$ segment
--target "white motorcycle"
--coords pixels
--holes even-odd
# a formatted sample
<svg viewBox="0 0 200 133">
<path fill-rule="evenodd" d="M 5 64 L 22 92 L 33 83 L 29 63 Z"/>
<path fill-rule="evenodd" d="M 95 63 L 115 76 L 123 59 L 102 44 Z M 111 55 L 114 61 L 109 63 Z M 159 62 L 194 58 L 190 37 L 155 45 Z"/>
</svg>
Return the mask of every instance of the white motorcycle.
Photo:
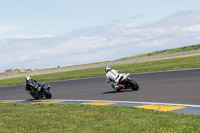
<svg viewBox="0 0 200 133">
<path fill-rule="evenodd" d="M 118 87 L 117 91 L 121 91 L 121 89 L 131 89 L 135 91 L 139 90 L 139 86 L 138 83 L 129 77 L 130 74 L 129 73 L 127 74 L 123 73 L 119 75 L 121 76 L 118 83 L 119 89 Z M 113 86 L 112 86 L 113 88 L 115 87 Z"/>
</svg>

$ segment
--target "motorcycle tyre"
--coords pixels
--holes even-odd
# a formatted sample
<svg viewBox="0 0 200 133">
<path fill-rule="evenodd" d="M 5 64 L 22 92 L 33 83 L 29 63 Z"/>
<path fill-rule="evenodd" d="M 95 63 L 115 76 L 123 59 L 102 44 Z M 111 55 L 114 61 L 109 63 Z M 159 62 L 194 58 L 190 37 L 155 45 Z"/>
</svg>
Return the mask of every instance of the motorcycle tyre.
<svg viewBox="0 0 200 133">
<path fill-rule="evenodd" d="M 51 99 L 52 95 L 50 91 L 48 89 L 44 89 L 44 93 L 46 98 L 49 99 Z"/>
<path fill-rule="evenodd" d="M 135 91 L 139 90 L 139 86 L 137 82 L 133 80 L 128 80 L 128 82 L 131 86 L 131 89 Z"/>
<path fill-rule="evenodd" d="M 30 92 L 32 93 L 30 93 L 32 97 L 36 99 L 40 99 L 41 98 L 40 95 L 35 95 L 37 94 Z"/>
</svg>

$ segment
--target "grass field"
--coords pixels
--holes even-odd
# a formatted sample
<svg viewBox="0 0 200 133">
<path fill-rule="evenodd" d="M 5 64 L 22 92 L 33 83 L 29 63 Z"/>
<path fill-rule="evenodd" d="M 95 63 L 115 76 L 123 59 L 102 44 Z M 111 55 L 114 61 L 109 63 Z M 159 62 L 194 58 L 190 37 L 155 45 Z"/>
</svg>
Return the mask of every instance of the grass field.
<svg viewBox="0 0 200 133">
<path fill-rule="evenodd" d="M 59 133 L 70 132 L 92 133 L 96 132 L 107 133 L 142 132 L 152 132 L 150 133 L 159 132 L 167 132 L 180 133 L 192 132 L 196 133 L 200 132 L 200 115 L 189 115 L 179 114 L 168 112 L 163 112 L 150 110 L 140 109 L 132 107 L 126 107 L 104 106 L 96 106 L 76 104 L 30 104 L 8 103 L 0 104 L 0 133 L 24 133 L 28 132 L 35 133 Z"/>
<path fill-rule="evenodd" d="M 152 72 L 159 71 L 174 70 L 183 69 L 200 68 L 200 54 L 193 54 L 195 55 L 185 56 L 175 57 L 171 58 L 154 60 L 148 61 L 138 62 L 125 64 L 115 65 L 110 66 L 115 69 L 120 70 L 120 72 L 127 73 L 135 73 Z M 105 76 L 105 74 L 104 67 L 99 67 L 95 68 L 92 68 L 75 70 L 46 74 L 31 76 L 31 78 L 35 79 L 39 82 L 55 81 L 62 80 L 76 79 L 83 78 L 94 77 Z M 7 79 L 0 80 L 0 86 L 14 85 L 25 84 L 24 76 L 19 78 Z"/>
</svg>

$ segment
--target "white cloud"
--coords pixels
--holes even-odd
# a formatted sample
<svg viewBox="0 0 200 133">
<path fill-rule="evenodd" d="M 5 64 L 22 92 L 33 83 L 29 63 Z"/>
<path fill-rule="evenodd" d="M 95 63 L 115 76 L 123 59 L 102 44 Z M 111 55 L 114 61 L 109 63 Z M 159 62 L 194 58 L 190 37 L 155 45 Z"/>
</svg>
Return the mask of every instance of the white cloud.
<svg viewBox="0 0 200 133">
<path fill-rule="evenodd" d="M 114 26 L 108 25 L 92 27 L 84 29 L 73 31 L 69 33 L 56 36 L 52 36 L 37 38 L 24 38 L 24 37 L 4 39 L 0 39 L 0 71 L 10 68 L 33 68 L 44 68 L 60 66 L 64 66 L 87 63 L 110 60 L 145 53 L 168 48 L 172 48 L 199 43 L 200 39 L 200 13 L 194 12 L 180 12 L 173 15 L 171 15 L 157 22 L 152 23 L 140 24 L 129 24 L 122 26 Z"/>
<path fill-rule="evenodd" d="M 19 61 L 21 62 L 30 60 L 32 58 L 29 56 L 19 56 Z"/>
<path fill-rule="evenodd" d="M 1 40 L 9 38 L 15 38 L 26 39 L 35 38 L 33 39 L 40 38 L 50 38 L 55 36 L 56 35 L 48 34 L 43 35 L 45 34 L 38 35 L 40 34 L 35 35 L 35 34 L 30 35 L 22 34 L 23 32 L 28 30 L 29 28 L 30 27 L 16 25 L 12 23 L 6 23 L 8 24 L 3 23 L 5 24 L 0 23 L 0 38 Z"/>
<path fill-rule="evenodd" d="M 17 30 L 22 28 L 22 27 L 10 25 L 0 25 L 0 34 L 1 34 L 13 31 Z"/>
<path fill-rule="evenodd" d="M 186 27 L 185 26 L 182 30 L 185 32 L 190 31 L 190 32 L 194 32 L 198 31 L 196 32 L 200 31 L 200 24 L 196 24 L 198 25 L 193 25 Z"/>
</svg>

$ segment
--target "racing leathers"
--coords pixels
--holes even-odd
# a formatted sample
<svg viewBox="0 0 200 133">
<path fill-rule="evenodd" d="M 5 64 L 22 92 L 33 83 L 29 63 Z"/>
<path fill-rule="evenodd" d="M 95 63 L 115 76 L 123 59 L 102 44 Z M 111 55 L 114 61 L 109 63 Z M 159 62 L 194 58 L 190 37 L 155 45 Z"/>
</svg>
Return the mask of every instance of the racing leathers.
<svg viewBox="0 0 200 133">
<path fill-rule="evenodd" d="M 40 89 L 41 88 L 41 84 L 37 83 L 37 81 L 33 79 L 29 79 L 31 80 L 26 81 L 26 85 L 25 90 L 28 92 L 26 93 L 30 93 L 32 91 L 36 91 Z"/>
<path fill-rule="evenodd" d="M 110 84 L 115 90 L 117 90 L 124 87 L 123 85 L 119 84 L 120 80 L 120 78 L 121 78 L 123 74 L 120 74 L 117 70 L 111 69 L 113 70 L 109 70 L 106 74 L 106 82 Z"/>
</svg>

